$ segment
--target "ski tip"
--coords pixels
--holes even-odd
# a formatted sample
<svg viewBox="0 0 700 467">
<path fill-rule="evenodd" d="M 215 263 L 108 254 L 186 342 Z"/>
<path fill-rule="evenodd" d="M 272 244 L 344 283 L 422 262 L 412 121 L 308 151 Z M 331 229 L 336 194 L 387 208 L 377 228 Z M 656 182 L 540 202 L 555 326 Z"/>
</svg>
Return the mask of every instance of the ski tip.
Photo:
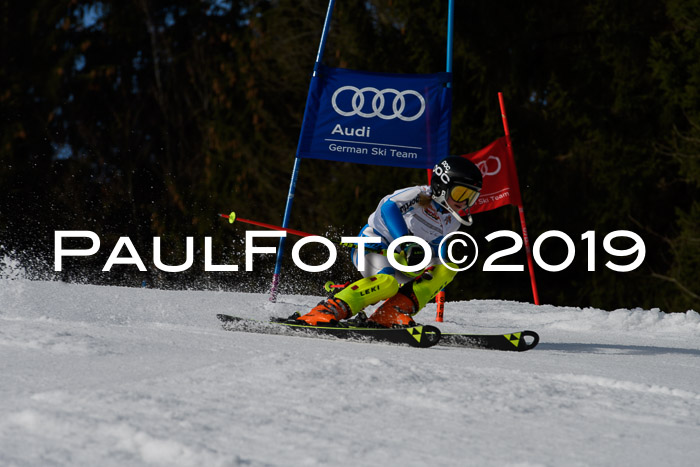
<svg viewBox="0 0 700 467">
<path fill-rule="evenodd" d="M 230 315 L 224 314 L 217 314 L 216 316 L 220 321 L 225 322 L 238 321 L 241 319 Z"/>
<path fill-rule="evenodd" d="M 441 331 L 437 327 L 430 325 L 419 325 L 407 328 L 407 330 L 411 336 L 415 339 L 415 343 L 413 340 L 409 340 L 409 345 L 414 347 L 425 348 L 431 347 L 435 345 L 440 341 L 441 335 Z"/>
<path fill-rule="evenodd" d="M 518 347 L 517 348 L 518 351 L 524 351 L 532 349 L 538 345 L 539 341 L 539 335 L 533 331 L 526 330 L 521 332 L 521 335 Z M 532 338 L 530 340 L 525 338 Z"/>
</svg>

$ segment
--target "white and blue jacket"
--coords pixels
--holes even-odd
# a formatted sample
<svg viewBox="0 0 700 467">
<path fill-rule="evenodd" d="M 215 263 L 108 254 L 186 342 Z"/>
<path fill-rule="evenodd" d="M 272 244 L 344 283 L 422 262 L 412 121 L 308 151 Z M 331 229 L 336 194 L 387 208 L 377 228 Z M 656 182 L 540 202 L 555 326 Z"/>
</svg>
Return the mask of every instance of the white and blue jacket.
<svg viewBox="0 0 700 467">
<path fill-rule="evenodd" d="M 416 186 L 398 190 L 382 199 L 374 213 L 369 216 L 368 223 L 361 231 L 360 236 L 377 236 L 382 238 L 381 248 L 385 250 L 393 240 L 406 235 L 415 235 L 427 241 L 431 246 L 435 258 L 440 243 L 445 236 L 459 229 L 460 225 L 450 212 L 446 211 L 434 201 L 424 207 L 420 205 L 419 200 L 420 195 L 430 196 L 431 192 L 429 186 Z"/>
</svg>

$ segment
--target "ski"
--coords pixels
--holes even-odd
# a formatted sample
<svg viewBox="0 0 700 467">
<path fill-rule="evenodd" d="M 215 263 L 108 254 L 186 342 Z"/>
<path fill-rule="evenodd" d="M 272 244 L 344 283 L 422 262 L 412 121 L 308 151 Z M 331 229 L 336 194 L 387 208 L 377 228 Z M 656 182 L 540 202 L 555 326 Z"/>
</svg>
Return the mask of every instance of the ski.
<svg viewBox="0 0 700 467">
<path fill-rule="evenodd" d="M 398 344 L 407 344 L 414 347 L 427 348 L 437 344 L 444 346 L 521 352 L 533 349 L 539 343 L 539 335 L 535 332 L 526 330 L 512 333 L 491 335 L 479 334 L 442 333 L 437 327 L 429 325 L 418 325 L 407 328 L 393 329 L 359 326 L 351 322 L 342 322 L 335 326 L 313 326 L 302 324 L 292 318 L 273 318 L 267 321 L 236 317 L 225 314 L 217 314 L 217 318 L 222 322 L 222 326 L 225 330 L 274 334 L 283 334 L 287 335 L 300 334 L 312 337 L 332 337 L 344 339 L 374 342 L 384 342 Z"/>
<path fill-rule="evenodd" d="M 242 318 L 224 314 L 217 314 L 217 318 L 222 322 L 222 327 L 227 330 L 234 331 L 254 332 L 270 334 L 288 334 L 280 331 L 287 331 L 292 334 L 300 334 L 315 337 L 330 337 L 369 342 L 380 342 L 409 345 L 413 347 L 425 348 L 434 346 L 439 342 L 441 333 L 438 328 L 428 325 L 419 325 L 406 328 L 379 328 L 355 326 L 344 322 L 334 326 L 312 326 L 303 324 L 293 319 L 273 318 L 268 321 L 264 321 Z"/>
<path fill-rule="evenodd" d="M 539 343 L 539 335 L 533 331 L 526 330 L 505 334 L 486 335 L 476 334 L 442 333 L 439 344 L 443 346 L 477 348 L 494 350 L 522 352 L 533 349 Z"/>
</svg>

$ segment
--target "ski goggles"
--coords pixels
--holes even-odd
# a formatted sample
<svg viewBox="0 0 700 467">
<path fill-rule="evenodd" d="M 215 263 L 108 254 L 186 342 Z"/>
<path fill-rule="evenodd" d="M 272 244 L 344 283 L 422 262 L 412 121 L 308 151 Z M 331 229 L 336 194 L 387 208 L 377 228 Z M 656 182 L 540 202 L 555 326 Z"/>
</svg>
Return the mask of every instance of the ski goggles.
<svg viewBox="0 0 700 467">
<path fill-rule="evenodd" d="M 449 193 L 450 198 L 454 201 L 458 203 L 467 202 L 467 206 L 471 207 L 476 201 L 479 195 L 479 191 L 473 189 L 465 186 L 457 185 L 452 188 Z"/>
</svg>

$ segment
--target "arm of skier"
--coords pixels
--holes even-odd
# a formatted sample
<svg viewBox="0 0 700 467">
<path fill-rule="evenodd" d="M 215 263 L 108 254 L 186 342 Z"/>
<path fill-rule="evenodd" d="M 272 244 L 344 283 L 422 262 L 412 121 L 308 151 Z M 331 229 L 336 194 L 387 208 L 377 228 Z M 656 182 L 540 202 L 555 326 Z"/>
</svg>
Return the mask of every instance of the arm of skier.
<svg viewBox="0 0 700 467">
<path fill-rule="evenodd" d="M 398 206 L 392 201 L 387 201 L 381 206 L 380 210 L 382 218 L 391 236 L 395 239 L 402 237 L 409 234 L 409 231 L 404 218 Z"/>
</svg>

